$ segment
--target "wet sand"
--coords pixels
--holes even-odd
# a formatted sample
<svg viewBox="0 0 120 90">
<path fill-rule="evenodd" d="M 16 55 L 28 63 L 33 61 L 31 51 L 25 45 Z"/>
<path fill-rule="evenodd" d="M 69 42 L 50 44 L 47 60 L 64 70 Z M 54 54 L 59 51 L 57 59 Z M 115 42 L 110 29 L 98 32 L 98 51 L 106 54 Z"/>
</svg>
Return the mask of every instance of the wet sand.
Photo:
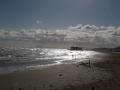
<svg viewBox="0 0 120 90">
<path fill-rule="evenodd" d="M 22 71 L 6 74 L 0 75 L 0 90 L 120 90 L 120 71 L 119 73 L 120 67 L 120 55 L 118 54 L 109 54 L 98 59 L 96 58 L 90 59 L 90 60 L 73 64 L 65 64 L 53 66 L 48 67 L 39 69 L 38 70 Z"/>
</svg>

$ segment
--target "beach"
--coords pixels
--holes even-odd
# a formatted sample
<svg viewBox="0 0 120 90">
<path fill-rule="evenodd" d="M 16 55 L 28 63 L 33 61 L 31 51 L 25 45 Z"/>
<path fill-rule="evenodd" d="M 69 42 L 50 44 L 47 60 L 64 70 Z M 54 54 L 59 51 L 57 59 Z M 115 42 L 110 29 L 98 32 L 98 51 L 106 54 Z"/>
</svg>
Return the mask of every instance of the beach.
<svg viewBox="0 0 120 90">
<path fill-rule="evenodd" d="M 108 53 L 105 55 L 97 54 L 97 55 L 92 58 L 91 58 L 88 60 L 81 61 L 74 63 L 69 63 L 59 64 L 48 66 L 47 67 L 28 70 L 28 69 L 25 70 L 15 71 L 11 73 L 6 73 L 0 74 L 0 90 L 118 90 L 120 89 L 119 84 L 120 86 L 120 74 L 119 70 L 120 68 L 119 63 L 120 65 L 120 59 L 119 61 L 120 55 L 117 53 Z"/>
<path fill-rule="evenodd" d="M 37 70 L 23 71 L 11 73 L 3 75 L 0 75 L 0 90 L 12 90 L 10 89 L 14 88 L 14 90 L 18 90 L 20 89 L 18 88 L 23 88 L 19 90 L 35 90 L 33 89 L 36 88 L 38 90 L 51 90 L 51 88 L 55 89 L 56 90 L 63 90 L 65 88 L 71 88 L 71 86 L 75 87 L 97 82 L 100 80 L 106 80 L 110 78 L 110 75 L 107 73 L 101 70 L 97 69 L 97 68 L 93 70 L 87 67 L 87 68 L 81 65 L 71 64 L 67 64 L 69 65 L 61 65 L 53 66 L 41 69 L 42 70 Z"/>
</svg>

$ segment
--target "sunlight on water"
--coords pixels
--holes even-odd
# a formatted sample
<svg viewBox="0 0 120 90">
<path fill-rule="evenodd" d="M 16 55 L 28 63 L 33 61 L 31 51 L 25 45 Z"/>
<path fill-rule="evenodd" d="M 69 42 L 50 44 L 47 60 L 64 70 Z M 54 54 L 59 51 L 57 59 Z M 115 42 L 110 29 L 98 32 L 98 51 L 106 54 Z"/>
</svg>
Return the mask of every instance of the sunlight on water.
<svg viewBox="0 0 120 90">
<path fill-rule="evenodd" d="M 54 65 L 63 64 L 70 63 L 74 63 L 79 62 L 84 60 L 88 60 L 90 58 L 95 57 L 93 56 L 100 53 L 93 51 L 82 50 L 84 51 L 78 51 L 63 49 L 42 49 L 42 54 L 43 54 L 46 56 L 43 58 L 40 57 L 35 59 L 39 60 L 44 59 L 45 60 L 49 60 L 47 59 L 51 60 L 55 60 L 54 63 L 45 65 L 41 65 L 31 66 L 34 67 L 49 66 Z M 33 49 L 32 50 L 32 51 L 37 50 L 39 51 L 39 49 L 35 49 L 37 48 Z"/>
<path fill-rule="evenodd" d="M 45 49 L 41 48 L 20 48 L 16 49 L 12 48 L 8 48 L 4 49 L 4 48 L 0 50 L 1 51 L 0 54 L 0 72 L 1 72 L 5 71 L 10 72 L 18 70 L 31 69 L 43 67 L 62 64 L 67 64 L 74 63 L 86 60 L 88 60 L 88 59 L 93 57 L 97 54 L 102 54 L 94 51 L 89 51 L 85 50 L 81 51 L 77 51 L 64 49 L 51 49 L 43 48 Z"/>
</svg>

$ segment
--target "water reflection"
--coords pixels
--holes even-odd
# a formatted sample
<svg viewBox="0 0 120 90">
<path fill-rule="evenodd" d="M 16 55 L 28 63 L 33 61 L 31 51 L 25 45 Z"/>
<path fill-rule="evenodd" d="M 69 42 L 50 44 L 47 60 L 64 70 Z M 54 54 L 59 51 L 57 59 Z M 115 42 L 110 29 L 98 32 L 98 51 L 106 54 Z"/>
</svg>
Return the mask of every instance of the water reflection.
<svg viewBox="0 0 120 90">
<path fill-rule="evenodd" d="M 72 60 L 76 62 L 77 61 L 81 61 L 88 58 L 91 58 L 95 55 L 100 53 L 93 51 L 85 51 L 87 50 L 81 51 L 73 51 L 65 49 L 42 49 L 42 55 L 44 55 L 44 58 L 39 57 L 38 59 L 38 57 L 35 59 L 39 60 L 44 59 L 44 60 L 48 59 L 52 60 L 51 59 L 61 62 L 63 61 L 70 60 L 68 61 Z M 40 54 L 41 56 L 41 51 Z"/>
<path fill-rule="evenodd" d="M 94 57 L 96 55 L 102 54 L 100 52 L 92 51 L 82 50 L 84 51 L 74 51 L 73 49 L 73 51 L 65 49 L 42 49 L 36 48 L 38 49 L 35 48 L 30 50 L 32 50 L 32 52 L 33 52 L 37 51 L 41 57 L 37 57 L 34 59 L 38 60 L 42 60 L 46 61 L 48 60 L 53 63 L 49 63 L 45 65 L 41 65 L 41 64 L 32 66 L 28 66 L 28 68 L 37 68 L 42 67 L 55 65 L 72 63 L 76 63 L 82 61 L 87 60 Z M 39 52 L 39 50 L 41 51 L 43 52 Z"/>
<path fill-rule="evenodd" d="M 44 48 L 46 49 L 36 48 L 16 48 L 18 49 L 14 48 L 5 48 L 0 50 L 0 72 L 3 71 L 13 71 L 18 70 L 31 69 L 36 68 L 49 66 L 54 65 L 63 64 L 74 63 L 89 59 L 89 58 L 93 58 L 96 55 L 102 54 L 101 53 L 93 51 L 85 51 L 87 50 L 81 51 L 73 51 L 65 49 L 50 49 Z"/>
</svg>

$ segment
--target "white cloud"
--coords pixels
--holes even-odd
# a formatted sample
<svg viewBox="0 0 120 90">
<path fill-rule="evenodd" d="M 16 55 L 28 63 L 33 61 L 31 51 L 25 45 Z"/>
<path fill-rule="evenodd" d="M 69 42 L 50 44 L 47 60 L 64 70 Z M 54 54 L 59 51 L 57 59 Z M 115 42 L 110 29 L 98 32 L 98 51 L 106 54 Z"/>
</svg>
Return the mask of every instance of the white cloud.
<svg viewBox="0 0 120 90">
<path fill-rule="evenodd" d="M 88 46 L 90 42 L 95 48 L 95 46 L 98 47 L 115 47 L 120 45 L 120 27 L 108 26 L 109 27 L 102 26 L 88 25 L 90 24 L 85 25 L 79 24 L 78 25 L 74 27 L 72 26 L 69 27 L 68 30 L 72 30 L 74 33 L 74 30 L 77 31 L 77 34 L 75 34 L 76 38 L 78 38 L 79 42 L 88 42 Z M 71 35 L 71 39 L 72 37 L 74 35 Z"/>
<path fill-rule="evenodd" d="M 13 31 L 0 30 L 0 38 L 12 38 L 17 39 L 15 38 L 22 40 L 26 39 L 29 40 L 41 40 L 58 41 L 73 42 L 77 42 L 79 46 L 80 45 L 89 47 L 115 47 L 120 45 L 120 27 L 108 26 L 109 27 L 102 26 L 88 25 L 90 24 L 85 25 L 79 24 L 75 26 L 69 26 L 67 29 L 63 30 L 48 30 L 36 29 L 32 29 L 28 30 L 24 29 L 18 31 L 12 30 Z"/>
</svg>

